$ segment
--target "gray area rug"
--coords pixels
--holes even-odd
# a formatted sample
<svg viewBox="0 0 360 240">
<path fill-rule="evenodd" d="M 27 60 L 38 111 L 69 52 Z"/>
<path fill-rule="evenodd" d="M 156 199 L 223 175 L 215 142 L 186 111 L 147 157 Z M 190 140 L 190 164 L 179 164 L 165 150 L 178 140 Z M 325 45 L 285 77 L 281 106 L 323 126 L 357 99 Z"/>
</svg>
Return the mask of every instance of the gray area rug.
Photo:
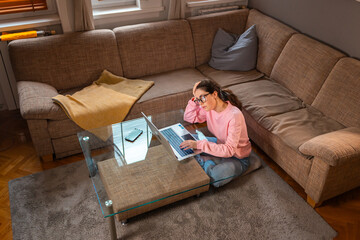
<svg viewBox="0 0 360 240">
<path fill-rule="evenodd" d="M 192 197 L 132 218 L 126 226 L 116 223 L 118 235 L 122 239 L 333 239 L 337 233 L 286 183 L 271 169 L 266 166 L 248 175 L 241 177 L 218 189 L 210 188 L 209 192 L 202 194 L 200 198 Z M 82 161 L 9 181 L 9 188 L 13 236 L 14 240 L 37 239 L 110 239 L 109 227 L 106 219 L 103 218 L 91 181 L 88 176 L 87 168 L 84 161 Z"/>
</svg>

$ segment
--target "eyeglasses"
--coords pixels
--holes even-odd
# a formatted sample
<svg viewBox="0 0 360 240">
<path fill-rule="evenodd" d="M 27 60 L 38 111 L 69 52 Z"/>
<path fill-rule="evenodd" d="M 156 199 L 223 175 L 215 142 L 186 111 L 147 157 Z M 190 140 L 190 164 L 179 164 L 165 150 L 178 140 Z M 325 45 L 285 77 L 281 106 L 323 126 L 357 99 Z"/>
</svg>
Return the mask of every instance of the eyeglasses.
<svg viewBox="0 0 360 240">
<path fill-rule="evenodd" d="M 199 98 L 193 98 L 193 101 L 196 103 L 201 103 L 199 102 L 204 103 L 206 102 L 206 96 L 207 96 L 211 93 L 209 93 L 199 96 Z"/>
</svg>

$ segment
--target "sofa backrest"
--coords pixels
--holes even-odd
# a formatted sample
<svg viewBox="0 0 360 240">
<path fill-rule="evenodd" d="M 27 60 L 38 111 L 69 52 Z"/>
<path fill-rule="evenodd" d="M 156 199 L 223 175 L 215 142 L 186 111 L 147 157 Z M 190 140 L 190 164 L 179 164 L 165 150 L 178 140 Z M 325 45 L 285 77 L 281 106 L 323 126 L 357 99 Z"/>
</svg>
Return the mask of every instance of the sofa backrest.
<svg viewBox="0 0 360 240">
<path fill-rule="evenodd" d="M 97 79 L 105 68 L 111 72 L 118 75 L 122 75 L 122 69 L 117 47 L 114 33 L 110 30 L 94 30 L 80 33 L 73 33 L 28 39 L 16 40 L 9 43 L 9 52 L 15 76 L 17 81 L 35 81 L 50 84 L 58 90 L 68 89 L 88 85 Z"/>
<path fill-rule="evenodd" d="M 250 10 L 246 25 L 246 30 L 253 25 L 256 25 L 256 30 L 258 38 L 258 53 L 257 64 L 256 68 L 260 71 L 264 73 L 268 76 L 270 76 L 273 67 L 280 54 L 287 42 L 293 34 L 297 33 L 295 30 L 270 17 L 269 17 L 254 9 Z"/>
<path fill-rule="evenodd" d="M 190 27 L 187 21 L 183 20 L 166 21 L 133 25 L 129 26 L 118 27 L 113 30 L 116 36 L 119 51 L 122 62 L 124 76 L 130 78 L 135 78 L 183 68 L 195 67 L 195 56 L 192 37 Z"/>
<path fill-rule="evenodd" d="M 311 105 L 328 75 L 339 59 L 345 55 L 342 53 L 326 45 L 308 37 L 302 34 L 293 34 L 285 46 L 274 66 L 270 76 L 273 79 L 281 83 L 307 104 Z"/>
<path fill-rule="evenodd" d="M 198 66 L 208 62 L 211 57 L 211 51 L 213 40 L 218 29 L 221 28 L 228 32 L 239 34 L 244 33 L 245 27 L 249 9 L 242 9 L 233 11 L 216 13 L 188 18 L 191 28 L 193 36 L 196 58 L 196 66 Z"/>
<path fill-rule="evenodd" d="M 356 127 L 360 128 L 360 61 L 352 58 L 347 57 L 339 60 L 325 81 L 321 89 L 315 99 L 312 105 L 313 106 L 322 112 L 327 116 L 331 117 L 345 126 L 350 127 Z"/>
</svg>

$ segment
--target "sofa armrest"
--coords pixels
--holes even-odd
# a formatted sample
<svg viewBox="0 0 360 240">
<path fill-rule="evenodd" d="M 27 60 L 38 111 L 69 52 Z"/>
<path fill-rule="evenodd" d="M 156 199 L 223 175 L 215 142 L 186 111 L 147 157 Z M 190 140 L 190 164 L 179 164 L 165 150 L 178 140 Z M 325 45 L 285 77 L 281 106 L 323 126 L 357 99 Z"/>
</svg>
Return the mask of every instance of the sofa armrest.
<svg viewBox="0 0 360 240">
<path fill-rule="evenodd" d="M 318 136 L 306 142 L 299 147 L 300 152 L 307 155 L 318 157 L 326 161 L 329 165 L 334 166 L 340 164 L 348 159 L 356 158 L 360 158 L 360 128 L 350 127 Z"/>
<path fill-rule="evenodd" d="M 62 110 L 59 106 L 53 103 L 52 97 L 58 95 L 58 91 L 50 85 L 45 83 L 28 81 L 21 81 L 17 83 L 19 96 L 20 110 L 21 114 L 24 119 L 59 119 L 59 116 L 63 115 Z"/>
</svg>

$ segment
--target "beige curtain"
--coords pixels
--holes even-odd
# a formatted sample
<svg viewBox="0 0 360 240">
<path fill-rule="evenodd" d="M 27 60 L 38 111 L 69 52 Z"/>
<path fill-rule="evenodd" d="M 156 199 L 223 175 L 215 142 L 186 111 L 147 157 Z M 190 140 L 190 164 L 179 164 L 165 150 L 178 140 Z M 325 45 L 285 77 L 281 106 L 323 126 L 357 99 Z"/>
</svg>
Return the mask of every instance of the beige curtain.
<svg viewBox="0 0 360 240">
<path fill-rule="evenodd" d="M 84 31 L 91 30 L 95 29 L 93 17 L 91 0 L 74 0 L 74 5 L 75 25 L 75 31 Z"/>
<path fill-rule="evenodd" d="M 168 19 L 170 20 L 175 19 L 183 19 L 185 18 L 185 14 L 186 0 L 170 0 L 169 5 Z"/>
</svg>

